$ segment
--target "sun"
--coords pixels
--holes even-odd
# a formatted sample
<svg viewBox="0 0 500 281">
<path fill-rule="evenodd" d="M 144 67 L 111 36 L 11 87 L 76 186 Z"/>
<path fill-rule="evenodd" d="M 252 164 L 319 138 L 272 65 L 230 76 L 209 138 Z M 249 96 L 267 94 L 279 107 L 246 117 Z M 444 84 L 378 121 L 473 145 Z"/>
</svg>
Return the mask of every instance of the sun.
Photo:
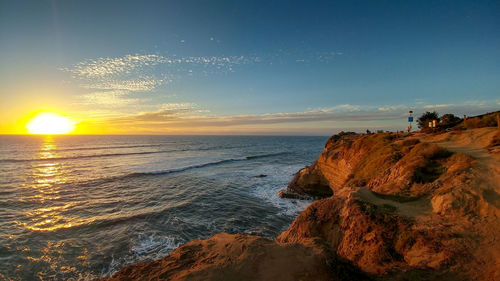
<svg viewBox="0 0 500 281">
<path fill-rule="evenodd" d="M 36 115 L 31 119 L 27 122 L 26 127 L 29 134 L 41 134 L 46 135 L 67 134 L 72 132 L 75 128 L 75 122 L 71 118 L 60 115 L 56 113 L 48 112 L 43 112 Z"/>
</svg>

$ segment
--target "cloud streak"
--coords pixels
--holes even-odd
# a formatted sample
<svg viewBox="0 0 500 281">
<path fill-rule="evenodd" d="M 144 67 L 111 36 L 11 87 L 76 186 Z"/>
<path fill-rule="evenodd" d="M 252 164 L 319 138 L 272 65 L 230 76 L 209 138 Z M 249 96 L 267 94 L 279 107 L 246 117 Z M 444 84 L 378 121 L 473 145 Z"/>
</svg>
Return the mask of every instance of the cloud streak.
<svg viewBox="0 0 500 281">
<path fill-rule="evenodd" d="M 86 79 L 107 78 L 132 74 L 144 71 L 147 69 L 158 69 L 164 72 L 177 72 L 186 70 L 180 66 L 190 67 L 201 66 L 207 68 L 213 68 L 213 71 L 233 71 L 233 67 L 237 65 L 251 64 L 259 61 L 259 57 L 231 56 L 188 56 L 184 57 L 172 56 L 165 56 L 154 54 L 148 54 L 146 55 L 126 55 L 122 57 L 112 58 L 107 57 L 84 61 L 76 64 L 69 68 L 61 69 L 72 74 L 74 79 Z M 166 69 L 174 65 L 176 69 Z"/>
<path fill-rule="evenodd" d="M 153 54 L 149 54 L 145 55 L 127 55 L 123 57 L 113 58 L 106 57 L 92 60 L 88 60 L 78 63 L 70 68 L 62 69 L 73 74 L 75 78 L 79 79 L 84 78 L 100 78 L 109 76 L 113 76 L 125 73 L 126 74 L 130 74 L 133 70 L 144 67 L 148 67 L 158 65 L 163 59 L 163 57 Z"/>
<path fill-rule="evenodd" d="M 129 92 L 147 92 L 153 90 L 164 82 L 163 80 L 148 79 L 146 78 L 142 80 L 116 80 L 102 81 L 92 84 L 82 84 L 81 87 L 83 88 L 95 90 L 117 90 Z"/>
<path fill-rule="evenodd" d="M 255 63 L 260 59 L 256 57 L 234 56 L 188 56 L 184 57 L 172 56 L 164 56 L 156 54 L 132 55 L 128 54 L 122 57 L 89 59 L 62 70 L 70 74 L 77 83 L 79 87 L 88 91 L 78 97 L 80 103 L 85 105 L 117 109 L 130 106 L 135 103 L 135 107 L 139 108 L 151 99 L 137 94 L 146 94 L 156 91 L 160 86 L 172 83 L 174 79 L 187 75 L 191 76 L 196 72 L 204 75 L 225 73 L 234 71 L 235 66 Z"/>
<path fill-rule="evenodd" d="M 326 108 L 321 108 L 300 112 L 269 113 L 263 114 L 237 115 L 216 115 L 200 114 L 200 110 L 189 104 L 183 104 L 152 112 L 144 112 L 139 114 L 108 120 L 110 124 L 117 126 L 124 124 L 134 124 L 134 126 L 155 129 L 210 127 L 214 128 L 250 126 L 271 126 L 279 127 L 285 124 L 307 124 L 334 123 L 339 127 L 342 122 L 378 123 L 406 124 L 406 119 L 409 107 L 402 105 L 370 106 L 345 104 Z M 412 108 L 416 116 L 426 111 L 438 108 L 441 114 L 448 113 L 473 115 L 490 111 L 498 110 L 499 100 L 488 103 L 473 103 L 438 105 L 426 105 L 416 108 Z"/>
</svg>

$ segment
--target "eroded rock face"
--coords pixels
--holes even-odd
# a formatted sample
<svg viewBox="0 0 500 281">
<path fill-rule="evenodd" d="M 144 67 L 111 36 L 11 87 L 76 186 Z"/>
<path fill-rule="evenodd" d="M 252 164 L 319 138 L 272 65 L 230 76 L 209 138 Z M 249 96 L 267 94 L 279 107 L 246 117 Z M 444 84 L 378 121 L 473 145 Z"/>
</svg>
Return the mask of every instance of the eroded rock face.
<svg viewBox="0 0 500 281">
<path fill-rule="evenodd" d="M 490 247 L 500 251 L 500 245 L 489 231 L 500 230 L 499 209 L 497 201 L 498 175 L 489 175 L 486 166 L 464 153 L 450 151 L 433 143 L 422 142 L 415 138 L 400 138 L 387 134 L 371 135 L 351 135 L 330 141 L 316 163 L 297 174 L 293 189 L 307 193 L 311 186 L 301 189 L 302 178 L 310 182 L 319 174 L 326 179 L 333 192 L 333 196 L 313 203 L 295 220 L 291 227 L 276 239 L 282 243 L 298 243 L 318 248 L 327 253 L 334 253 L 358 266 L 362 271 L 374 274 L 377 278 L 393 280 L 410 278 L 436 280 L 494 280 L 500 276 L 499 254 L 494 254 Z"/>
<path fill-rule="evenodd" d="M 427 193 L 429 190 L 422 190 L 422 185 L 433 182 L 446 172 L 445 164 L 452 153 L 434 144 L 422 143 L 417 139 L 399 139 L 393 135 L 387 133 L 383 134 L 359 135 L 349 135 L 327 143 L 324 151 L 313 165 L 305 168 L 298 172 L 288 188 L 293 192 L 312 195 L 319 190 L 324 190 L 328 185 L 333 193 L 347 186 L 355 187 L 364 186 L 377 192 L 387 194 L 404 193 L 415 196 Z"/>
<path fill-rule="evenodd" d="M 390 211 L 382 206 L 359 200 L 353 193 L 347 198 L 341 198 L 333 197 L 317 201 L 310 206 L 297 218 L 289 229 L 281 234 L 276 240 L 282 244 L 297 243 L 321 249 L 324 253 L 336 253 L 341 257 L 347 259 L 364 271 L 373 274 L 386 274 L 399 270 L 406 270 L 445 269 L 452 263 L 453 251 L 439 241 L 447 234 L 437 231 L 431 233 L 422 228 L 411 218 L 399 216 L 396 211 Z"/>
<path fill-rule="evenodd" d="M 288 186 L 288 190 L 280 197 L 299 198 L 305 196 L 317 197 L 322 198 L 331 196 L 333 193 L 330 187 L 327 179 L 325 178 L 320 170 L 314 168 L 316 164 L 312 166 L 302 169 L 296 174 L 291 182 Z"/>
</svg>

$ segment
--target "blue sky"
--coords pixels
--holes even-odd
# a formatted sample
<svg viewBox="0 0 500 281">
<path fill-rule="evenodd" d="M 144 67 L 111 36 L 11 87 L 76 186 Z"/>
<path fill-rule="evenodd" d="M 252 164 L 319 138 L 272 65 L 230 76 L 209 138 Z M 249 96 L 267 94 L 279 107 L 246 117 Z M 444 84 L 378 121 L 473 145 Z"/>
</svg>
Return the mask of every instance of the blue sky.
<svg viewBox="0 0 500 281">
<path fill-rule="evenodd" d="M 411 107 L 418 113 L 436 109 L 439 113 L 474 114 L 500 109 L 500 62 L 500 2 L 494 1 L 71 1 L 0 1 L 0 85 L 1 111 L 0 132 L 7 133 L 27 114 L 40 108 L 53 108 L 74 116 L 105 133 L 298 134 L 327 134 L 346 129 L 405 129 L 405 113 Z"/>
</svg>

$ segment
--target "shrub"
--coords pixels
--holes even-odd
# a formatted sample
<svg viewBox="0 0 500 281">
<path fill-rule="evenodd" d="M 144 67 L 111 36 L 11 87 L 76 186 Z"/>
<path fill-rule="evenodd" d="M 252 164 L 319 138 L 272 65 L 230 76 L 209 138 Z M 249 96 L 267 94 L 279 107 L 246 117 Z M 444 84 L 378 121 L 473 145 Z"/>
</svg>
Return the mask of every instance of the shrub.
<svg viewBox="0 0 500 281">
<path fill-rule="evenodd" d="M 450 128 L 455 126 L 462 121 L 462 119 L 452 114 L 443 114 L 445 115 L 441 116 L 439 126 L 446 129 L 446 128 Z"/>
<path fill-rule="evenodd" d="M 327 142 L 327 145 L 332 142 L 336 142 L 340 140 L 346 138 L 344 137 L 349 137 L 357 135 L 357 133 L 353 132 L 347 132 L 341 131 L 341 132 L 335 135 L 331 136 Z"/>
<path fill-rule="evenodd" d="M 439 116 L 437 112 L 435 111 L 431 112 L 427 111 L 418 118 L 417 121 L 418 127 L 422 129 L 428 127 L 428 123 L 431 122 L 433 121 L 431 120 L 437 120 L 438 123 L 439 121 Z"/>
</svg>

